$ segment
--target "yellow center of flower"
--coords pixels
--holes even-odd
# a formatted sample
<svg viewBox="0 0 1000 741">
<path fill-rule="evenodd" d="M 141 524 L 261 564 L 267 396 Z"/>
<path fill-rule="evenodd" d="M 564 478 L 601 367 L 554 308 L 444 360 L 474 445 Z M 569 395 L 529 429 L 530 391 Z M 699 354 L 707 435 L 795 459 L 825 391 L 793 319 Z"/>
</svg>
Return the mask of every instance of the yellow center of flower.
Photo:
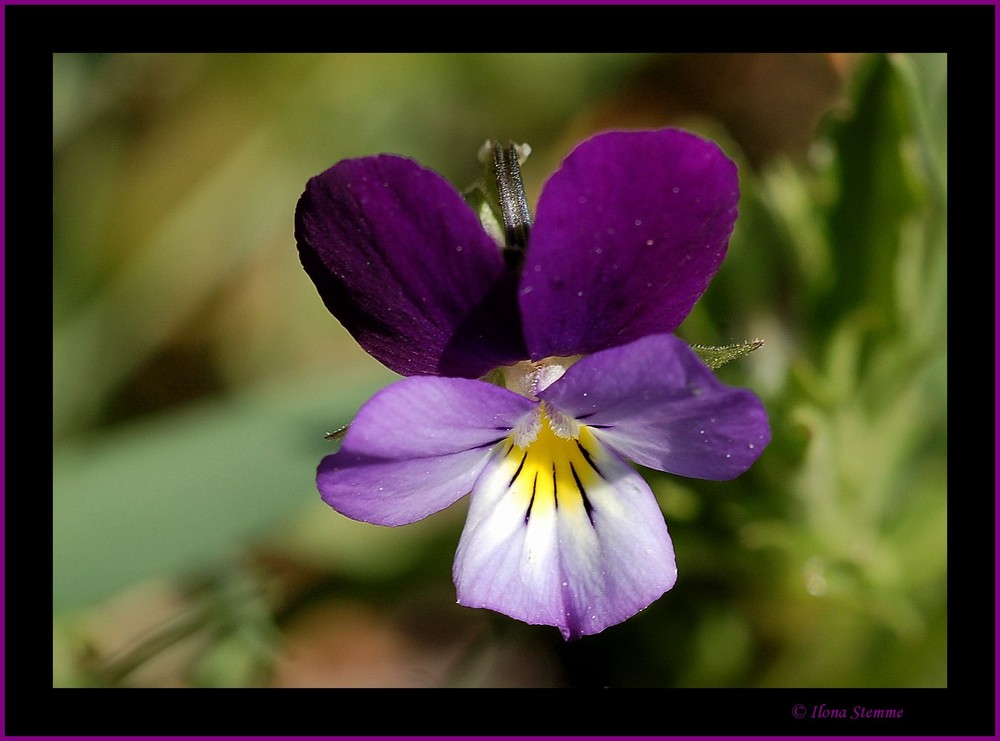
<svg viewBox="0 0 1000 741">
<path fill-rule="evenodd" d="M 587 496 L 588 487 L 594 487 L 599 483 L 601 475 L 594 461 L 593 453 L 597 451 L 597 441 L 587 427 L 579 426 L 574 435 L 561 434 L 560 425 L 555 425 L 542 404 L 538 412 L 537 433 L 531 441 L 518 445 L 516 435 L 509 436 L 503 466 L 511 471 L 509 489 L 526 511 L 525 518 L 552 514 L 557 510 L 564 514 L 583 511 L 590 517 L 591 506 Z"/>
</svg>

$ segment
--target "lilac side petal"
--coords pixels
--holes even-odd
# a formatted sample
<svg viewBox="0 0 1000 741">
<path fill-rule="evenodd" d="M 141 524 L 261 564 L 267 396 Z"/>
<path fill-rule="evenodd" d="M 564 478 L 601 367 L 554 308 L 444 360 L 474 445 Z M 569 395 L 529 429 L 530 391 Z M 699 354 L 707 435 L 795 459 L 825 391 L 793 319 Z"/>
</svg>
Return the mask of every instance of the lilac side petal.
<svg viewBox="0 0 1000 741">
<path fill-rule="evenodd" d="M 540 491 L 519 491 L 512 484 L 519 458 L 506 456 L 503 449 L 496 452 L 473 490 L 466 524 L 456 556 L 453 572 L 460 605 L 489 608 L 528 623 L 557 626 L 567 640 L 599 632 L 636 614 L 672 587 L 677 577 L 673 548 L 659 507 L 647 484 L 630 466 L 587 434 L 583 438 L 593 465 L 578 459 L 577 482 L 569 483 L 564 476 L 557 502 Z M 586 491 L 586 507 L 575 484 Z"/>
<path fill-rule="evenodd" d="M 741 474 L 753 464 L 771 439 L 767 415 L 759 398 L 748 390 L 725 386 L 683 341 L 671 335 L 653 335 L 621 347 L 610 349 L 581 359 L 553 384 L 539 394 L 540 399 L 592 428 L 599 439 L 629 459 L 649 467 L 689 477 L 725 481 Z"/>
<path fill-rule="evenodd" d="M 715 144 L 680 130 L 605 133 L 594 137 L 575 148 L 542 189 L 524 265 L 520 293 L 525 336 L 531 359 L 591 353 L 656 333 L 671 332 L 681 323 L 707 287 L 725 255 L 737 214 L 738 182 L 736 167 Z"/>
<path fill-rule="evenodd" d="M 497 366 L 526 358 L 516 299 L 516 274 L 507 267 L 497 246 L 456 190 L 439 175 L 404 157 L 382 155 L 343 161 L 309 181 L 296 209 L 295 232 L 301 261 L 327 306 L 367 351 L 391 369 L 403 375 L 429 374 L 474 378 Z"/>
<path fill-rule="evenodd" d="M 400 525 L 415 522 L 454 503 L 469 492 L 484 466 L 494 445 L 508 435 L 512 427 L 536 406 L 533 402 L 505 389 L 475 380 L 426 377 L 414 377 L 397 382 L 379 392 L 362 407 L 345 436 L 340 452 L 325 457 L 318 468 L 317 485 L 323 500 L 337 511 L 356 520 L 385 525 Z"/>
</svg>

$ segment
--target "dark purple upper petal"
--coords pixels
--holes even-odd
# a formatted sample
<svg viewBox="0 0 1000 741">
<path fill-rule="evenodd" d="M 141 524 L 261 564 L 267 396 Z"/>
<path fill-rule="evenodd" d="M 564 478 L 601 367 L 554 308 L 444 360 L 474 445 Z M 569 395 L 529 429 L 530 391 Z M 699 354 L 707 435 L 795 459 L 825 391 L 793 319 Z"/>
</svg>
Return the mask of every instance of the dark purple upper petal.
<svg viewBox="0 0 1000 741">
<path fill-rule="evenodd" d="M 577 147 L 545 184 L 541 194 L 523 268 L 519 297 L 528 349 L 532 359 L 590 353 L 653 334 L 674 331 L 706 289 L 724 257 L 737 214 L 738 182 L 736 167 L 715 144 L 685 132 L 669 129 L 638 132 L 612 132 L 595 136 Z"/>
<path fill-rule="evenodd" d="M 477 217 L 447 180 L 411 160 L 389 154 L 342 161 L 309 181 L 295 211 L 295 233 L 301 260 L 326 305 L 367 352 L 397 373 L 479 377 L 491 368 L 526 358 L 516 298 L 516 274 L 508 269 L 495 242 L 484 231 Z"/>
<path fill-rule="evenodd" d="M 748 469 L 770 441 L 770 430 L 763 404 L 751 391 L 725 386 L 683 341 L 671 335 L 652 335 L 626 345 L 584 357 L 538 396 L 545 402 L 592 428 L 597 438 L 626 457 L 642 465 L 688 477 L 715 480 L 732 479 Z"/>
<path fill-rule="evenodd" d="M 384 525 L 410 524 L 450 505 L 469 492 L 486 463 L 494 444 L 506 437 L 517 422 L 535 407 L 536 403 L 503 388 L 475 380 L 451 378 L 417 377 L 404 379 L 383 389 L 363 406 L 349 428 L 340 451 L 324 458 L 319 467 L 316 483 L 324 501 L 340 513 L 357 520 Z"/>
</svg>

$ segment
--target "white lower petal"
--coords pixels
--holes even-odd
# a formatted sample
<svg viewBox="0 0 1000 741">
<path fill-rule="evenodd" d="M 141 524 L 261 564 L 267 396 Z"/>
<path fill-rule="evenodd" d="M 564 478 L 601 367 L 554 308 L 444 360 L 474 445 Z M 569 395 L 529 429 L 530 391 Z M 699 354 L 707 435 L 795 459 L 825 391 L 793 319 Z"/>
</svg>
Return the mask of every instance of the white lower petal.
<svg viewBox="0 0 1000 741">
<path fill-rule="evenodd" d="M 537 508 L 532 500 L 530 488 L 510 486 L 522 458 L 511 453 L 520 450 L 505 442 L 494 455 L 474 488 L 466 523 L 456 554 L 454 574 L 459 602 L 465 606 L 490 608 L 532 624 L 556 624 L 559 620 L 558 573 L 550 566 L 558 560 L 556 524 L 553 507 L 541 502 Z"/>
<path fill-rule="evenodd" d="M 677 576 L 674 555 L 663 517 L 649 487 L 627 463 L 603 447 L 586 427 L 580 429 L 577 437 L 564 437 L 553 430 L 545 414 L 538 437 L 523 449 L 509 440 L 498 446 L 473 490 L 467 522 L 456 556 L 454 574 L 460 604 L 492 609 L 532 624 L 557 625 L 568 639 L 596 633 L 629 617 L 650 604 L 672 586 Z"/>
</svg>

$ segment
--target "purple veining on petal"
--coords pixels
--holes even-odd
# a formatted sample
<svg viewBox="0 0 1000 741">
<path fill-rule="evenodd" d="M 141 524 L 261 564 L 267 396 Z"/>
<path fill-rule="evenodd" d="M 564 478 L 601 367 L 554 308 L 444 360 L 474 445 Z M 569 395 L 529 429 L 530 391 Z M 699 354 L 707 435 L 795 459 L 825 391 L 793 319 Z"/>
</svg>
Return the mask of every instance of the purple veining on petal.
<svg viewBox="0 0 1000 741">
<path fill-rule="evenodd" d="M 394 371 L 404 375 L 428 374 L 475 378 L 496 366 L 511 363 L 526 356 L 516 300 L 517 275 L 506 266 L 495 243 L 485 232 L 474 213 L 445 179 L 411 160 L 390 154 L 343 161 L 310 180 L 296 208 L 295 231 L 301 261 L 329 310 L 341 321 L 363 348 Z"/>
<path fill-rule="evenodd" d="M 493 445 L 502 440 L 519 421 L 536 407 L 534 402 L 505 389 L 475 380 L 428 377 L 413 377 L 398 382 L 380 391 L 362 407 L 345 436 L 341 450 L 323 459 L 318 469 L 317 484 L 323 500 L 337 511 L 354 519 L 384 525 L 400 525 L 414 522 L 447 507 L 469 492 L 486 462 Z"/>
<path fill-rule="evenodd" d="M 553 355 L 585 354 L 626 343 L 649 334 L 671 332 L 681 323 L 707 287 L 725 255 L 737 214 L 738 180 L 735 166 L 715 144 L 680 130 L 604 133 L 579 145 L 551 177 L 542 190 L 524 264 L 519 297 L 528 349 L 533 360 Z"/>
<path fill-rule="evenodd" d="M 545 402 L 591 427 L 601 440 L 627 458 L 645 466 L 693 478 L 724 480 L 734 478 L 751 467 L 770 440 L 770 430 L 763 404 L 751 391 L 725 386 L 683 341 L 670 335 L 651 335 L 623 347 L 614 348 L 583 358 L 538 396 Z"/>
<path fill-rule="evenodd" d="M 561 628 L 566 639 L 598 633 L 633 616 L 674 586 L 677 576 L 673 546 L 660 508 L 646 481 L 631 467 L 611 450 L 599 450 L 592 455 L 605 484 L 587 487 L 595 542 L 581 536 L 587 523 L 560 517 L 560 545 L 563 592 L 566 619 Z"/>
<path fill-rule="evenodd" d="M 630 466 L 589 435 L 586 456 L 577 456 L 578 469 L 563 470 L 570 462 L 562 458 L 555 463 L 561 469 L 558 502 L 537 500 L 550 495 L 536 479 L 530 486 L 539 486 L 538 496 L 525 497 L 512 490 L 512 460 L 506 460 L 499 450 L 478 479 L 472 494 L 466 525 L 457 551 L 453 571 L 460 605 L 492 609 L 528 623 L 558 626 L 566 640 L 597 633 L 634 615 L 672 587 L 677 577 L 673 547 L 657 503 L 649 487 Z"/>
</svg>

